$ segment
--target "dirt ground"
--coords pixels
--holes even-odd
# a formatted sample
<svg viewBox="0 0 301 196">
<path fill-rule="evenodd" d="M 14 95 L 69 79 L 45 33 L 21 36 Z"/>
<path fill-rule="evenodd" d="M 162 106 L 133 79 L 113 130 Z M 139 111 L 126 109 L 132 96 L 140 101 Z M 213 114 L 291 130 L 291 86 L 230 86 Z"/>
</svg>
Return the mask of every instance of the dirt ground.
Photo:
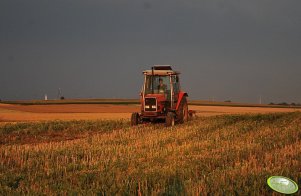
<svg viewBox="0 0 301 196">
<path fill-rule="evenodd" d="M 85 120 L 108 119 L 129 119 L 132 112 L 137 112 L 141 109 L 139 105 L 122 105 L 100 104 L 77 104 L 55 105 L 22 105 L 4 104 L 0 104 L 0 122 L 4 123 L 7 122 L 18 122 L 33 121 L 56 120 Z M 233 114 L 256 113 L 290 112 L 297 111 L 301 111 L 301 109 L 287 108 L 271 108 L 249 107 L 236 107 L 214 106 L 193 106 L 189 106 L 189 110 L 195 110 L 198 116 L 208 116 L 224 114 Z"/>
</svg>

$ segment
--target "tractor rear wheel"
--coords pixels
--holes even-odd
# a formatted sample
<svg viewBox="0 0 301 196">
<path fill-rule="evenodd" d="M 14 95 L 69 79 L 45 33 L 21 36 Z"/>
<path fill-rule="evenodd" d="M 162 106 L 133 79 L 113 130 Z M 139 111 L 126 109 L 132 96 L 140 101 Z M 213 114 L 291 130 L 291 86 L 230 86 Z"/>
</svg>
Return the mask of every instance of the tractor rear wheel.
<svg viewBox="0 0 301 196">
<path fill-rule="evenodd" d="M 184 96 L 181 101 L 180 105 L 177 112 L 178 116 L 178 119 L 179 123 L 183 123 L 188 121 L 188 117 L 189 115 L 187 100 L 185 96 Z"/>
<path fill-rule="evenodd" d="M 168 112 L 166 118 L 166 123 L 165 123 L 167 127 L 172 126 L 176 125 L 175 124 L 175 116 L 173 112 Z"/>
<path fill-rule="evenodd" d="M 132 113 L 131 118 L 131 126 L 133 126 L 138 125 L 140 121 L 140 117 L 138 113 L 136 112 L 134 113 Z"/>
</svg>

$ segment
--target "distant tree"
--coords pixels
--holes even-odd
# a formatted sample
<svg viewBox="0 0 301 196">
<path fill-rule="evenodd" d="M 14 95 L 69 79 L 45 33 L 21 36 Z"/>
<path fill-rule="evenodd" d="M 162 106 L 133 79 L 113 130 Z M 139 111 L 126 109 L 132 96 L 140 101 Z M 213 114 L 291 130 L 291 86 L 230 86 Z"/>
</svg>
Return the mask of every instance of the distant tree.
<svg viewBox="0 0 301 196">
<path fill-rule="evenodd" d="M 274 103 L 272 102 L 270 103 L 268 104 L 270 105 L 274 105 Z"/>
<path fill-rule="evenodd" d="M 226 102 L 231 103 L 231 100 L 225 100 L 227 101 L 223 101 Z"/>
<path fill-rule="evenodd" d="M 281 102 L 283 103 L 279 103 L 279 105 L 289 105 L 285 102 Z"/>
<path fill-rule="evenodd" d="M 60 99 L 63 100 L 66 98 L 63 96 L 61 96 Z"/>
<path fill-rule="evenodd" d="M 290 104 L 293 106 L 297 106 L 296 105 L 294 102 Z"/>
</svg>

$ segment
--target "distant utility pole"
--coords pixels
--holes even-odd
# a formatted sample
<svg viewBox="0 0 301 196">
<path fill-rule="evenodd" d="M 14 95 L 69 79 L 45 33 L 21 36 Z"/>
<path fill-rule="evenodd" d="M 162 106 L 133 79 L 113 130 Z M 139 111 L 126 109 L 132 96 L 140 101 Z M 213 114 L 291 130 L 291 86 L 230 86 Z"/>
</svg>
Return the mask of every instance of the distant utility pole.
<svg viewBox="0 0 301 196">
<path fill-rule="evenodd" d="M 61 89 L 62 88 L 58 88 L 58 97 L 56 98 L 61 99 L 62 94 Z"/>
<path fill-rule="evenodd" d="M 259 99 L 259 104 L 262 104 L 262 98 L 260 94 Z"/>
</svg>

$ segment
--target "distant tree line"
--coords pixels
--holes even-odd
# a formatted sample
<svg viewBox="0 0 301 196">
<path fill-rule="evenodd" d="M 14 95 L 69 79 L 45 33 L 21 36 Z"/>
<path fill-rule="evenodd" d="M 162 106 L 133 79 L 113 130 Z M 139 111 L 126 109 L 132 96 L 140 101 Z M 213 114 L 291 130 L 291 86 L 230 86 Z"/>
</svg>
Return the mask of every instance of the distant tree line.
<svg viewBox="0 0 301 196">
<path fill-rule="evenodd" d="M 271 102 L 269 105 L 277 105 L 290 106 L 301 106 L 301 104 L 299 103 L 293 103 L 295 102 L 290 103 L 290 104 L 286 102 L 276 103 Z"/>
</svg>

